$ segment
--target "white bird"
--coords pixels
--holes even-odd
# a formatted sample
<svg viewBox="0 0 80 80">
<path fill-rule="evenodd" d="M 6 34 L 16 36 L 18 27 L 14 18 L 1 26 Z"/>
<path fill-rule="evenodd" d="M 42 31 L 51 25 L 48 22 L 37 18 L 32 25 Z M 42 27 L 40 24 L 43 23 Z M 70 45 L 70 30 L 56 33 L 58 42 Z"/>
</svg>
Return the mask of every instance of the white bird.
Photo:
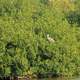
<svg viewBox="0 0 80 80">
<path fill-rule="evenodd" d="M 49 36 L 49 34 L 47 34 L 47 40 L 50 42 L 54 43 L 56 41 L 54 39 Z"/>
</svg>

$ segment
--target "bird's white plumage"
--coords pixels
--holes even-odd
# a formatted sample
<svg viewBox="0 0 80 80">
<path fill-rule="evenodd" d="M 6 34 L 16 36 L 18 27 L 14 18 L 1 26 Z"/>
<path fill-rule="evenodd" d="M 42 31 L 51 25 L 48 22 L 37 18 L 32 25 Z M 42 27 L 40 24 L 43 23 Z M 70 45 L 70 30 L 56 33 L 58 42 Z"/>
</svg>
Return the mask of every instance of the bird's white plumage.
<svg viewBox="0 0 80 80">
<path fill-rule="evenodd" d="M 56 41 L 54 39 L 49 36 L 49 34 L 47 34 L 47 40 L 50 42 L 54 43 Z"/>
</svg>

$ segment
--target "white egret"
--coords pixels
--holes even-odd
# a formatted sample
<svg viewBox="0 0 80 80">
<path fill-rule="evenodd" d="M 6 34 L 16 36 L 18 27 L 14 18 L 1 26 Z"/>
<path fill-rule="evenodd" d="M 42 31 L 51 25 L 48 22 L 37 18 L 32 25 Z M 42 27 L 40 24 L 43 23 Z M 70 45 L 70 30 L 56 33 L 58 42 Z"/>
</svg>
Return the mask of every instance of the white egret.
<svg viewBox="0 0 80 80">
<path fill-rule="evenodd" d="M 47 35 L 47 40 L 50 42 L 54 43 L 55 41 L 53 38 L 52 39 L 48 33 Z"/>
</svg>

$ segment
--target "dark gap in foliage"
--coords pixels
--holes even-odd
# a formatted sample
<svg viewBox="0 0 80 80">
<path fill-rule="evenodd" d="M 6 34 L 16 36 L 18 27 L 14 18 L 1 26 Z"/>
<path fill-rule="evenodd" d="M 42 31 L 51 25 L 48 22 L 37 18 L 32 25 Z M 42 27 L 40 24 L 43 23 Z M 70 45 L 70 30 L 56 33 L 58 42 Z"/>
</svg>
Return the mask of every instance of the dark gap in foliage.
<svg viewBox="0 0 80 80">
<path fill-rule="evenodd" d="M 37 35 L 42 31 L 40 27 L 35 27 L 34 30 L 35 34 Z"/>
<path fill-rule="evenodd" d="M 46 50 L 43 50 L 39 45 L 38 48 L 39 54 L 36 56 L 40 56 L 42 60 L 51 59 L 52 57 L 51 53 Z"/>
<path fill-rule="evenodd" d="M 12 43 L 14 42 L 8 42 L 5 47 L 6 51 L 5 53 L 11 55 L 9 56 L 14 56 L 16 49 L 17 46 L 14 44 Z"/>
<path fill-rule="evenodd" d="M 12 48 L 16 48 L 17 46 L 12 43 L 14 42 L 9 42 L 8 44 L 7 42 L 6 48 L 8 49 Z"/>
<path fill-rule="evenodd" d="M 9 76 L 5 76 L 7 77 L 0 77 L 0 80 L 11 80 Z"/>
<path fill-rule="evenodd" d="M 67 15 L 67 19 L 69 23 L 70 24 L 72 25 L 77 24 L 75 25 L 80 26 L 80 14 L 76 11 L 72 12 L 71 12 Z"/>
</svg>

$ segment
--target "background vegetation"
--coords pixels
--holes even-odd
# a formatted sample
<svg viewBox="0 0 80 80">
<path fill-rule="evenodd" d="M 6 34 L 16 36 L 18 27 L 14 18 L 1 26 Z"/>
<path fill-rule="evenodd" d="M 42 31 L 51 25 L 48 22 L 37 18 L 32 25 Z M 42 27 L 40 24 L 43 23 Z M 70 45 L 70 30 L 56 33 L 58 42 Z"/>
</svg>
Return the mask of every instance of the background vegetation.
<svg viewBox="0 0 80 80">
<path fill-rule="evenodd" d="M 51 2 L 48 0 L 0 0 L 0 76 L 18 75 L 34 74 L 38 74 L 37 75 L 41 73 L 45 74 L 47 72 L 53 73 L 53 75 L 65 75 L 67 76 L 80 75 L 80 1 L 78 0 L 52 0 Z M 49 33 L 50 37 L 54 39 L 55 41 L 54 43 L 48 41 L 47 36 Z"/>
</svg>

